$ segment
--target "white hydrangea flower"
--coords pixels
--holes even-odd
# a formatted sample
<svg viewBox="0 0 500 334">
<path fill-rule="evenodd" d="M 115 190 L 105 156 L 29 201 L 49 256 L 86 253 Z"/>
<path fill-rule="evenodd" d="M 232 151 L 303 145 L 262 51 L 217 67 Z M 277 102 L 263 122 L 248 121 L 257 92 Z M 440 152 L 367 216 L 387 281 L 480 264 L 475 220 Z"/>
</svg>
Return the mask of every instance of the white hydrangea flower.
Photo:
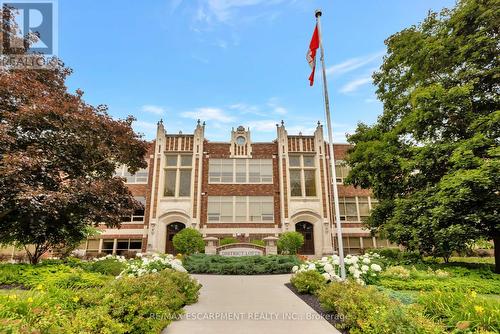
<svg viewBox="0 0 500 334">
<path fill-rule="evenodd" d="M 328 273 L 332 272 L 334 269 L 332 265 L 328 263 L 328 264 L 325 265 L 323 269 Z"/>
<path fill-rule="evenodd" d="M 324 278 L 328 281 L 331 279 L 330 274 L 328 273 L 324 273 L 322 274 Z"/>
<path fill-rule="evenodd" d="M 293 266 L 292 269 L 293 274 L 294 273 L 298 271 L 299 267 L 297 266 Z"/>
<path fill-rule="evenodd" d="M 364 258 L 363 259 L 363 263 L 368 264 L 370 264 L 371 260 L 367 257 L 366 257 Z"/>
<path fill-rule="evenodd" d="M 372 270 L 376 272 L 380 272 L 382 269 L 378 264 L 372 263 L 374 264 L 370 264 L 372 265 L 370 266 Z"/>
<path fill-rule="evenodd" d="M 315 270 L 316 269 L 316 265 L 314 263 L 310 263 L 308 267 L 309 270 Z"/>
<path fill-rule="evenodd" d="M 366 265 L 364 265 L 361 267 L 361 271 L 364 273 L 366 273 L 369 269 L 370 268 Z"/>
</svg>

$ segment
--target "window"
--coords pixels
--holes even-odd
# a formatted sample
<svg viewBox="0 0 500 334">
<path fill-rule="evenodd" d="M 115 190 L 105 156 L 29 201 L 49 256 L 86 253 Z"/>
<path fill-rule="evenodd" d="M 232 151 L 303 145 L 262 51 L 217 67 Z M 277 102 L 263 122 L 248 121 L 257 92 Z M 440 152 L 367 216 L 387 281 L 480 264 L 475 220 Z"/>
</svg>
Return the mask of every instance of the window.
<svg viewBox="0 0 500 334">
<path fill-rule="evenodd" d="M 357 211 L 356 201 L 356 197 L 339 197 L 339 206 L 340 218 L 341 220 L 350 221 L 359 221 Z"/>
<path fill-rule="evenodd" d="M 363 248 L 365 249 L 369 249 L 374 248 L 373 239 L 372 237 L 363 237 Z"/>
<path fill-rule="evenodd" d="M 131 251 L 136 251 L 140 252 L 142 249 L 142 240 L 140 239 L 117 239 L 117 243 L 116 254 L 120 255 L 126 252 Z"/>
<path fill-rule="evenodd" d="M 359 253 L 361 249 L 361 242 L 360 237 L 344 237 L 342 238 L 343 242 L 343 246 L 344 250 L 346 250 L 350 253 Z"/>
<path fill-rule="evenodd" d="M 339 197 L 339 201 L 340 217 L 341 221 L 355 221 L 359 222 L 368 219 L 371 210 L 377 202 L 377 201 L 366 196 L 361 196 L 357 197 Z M 371 201 L 371 207 L 369 206 Z"/>
<path fill-rule="evenodd" d="M 358 197 L 358 204 L 360 219 L 362 221 L 366 221 L 368 218 L 370 214 L 370 209 L 369 204 L 368 197 Z"/>
<path fill-rule="evenodd" d="M 114 176 L 125 178 L 125 183 L 147 183 L 148 179 L 148 168 L 142 169 L 140 169 L 134 174 L 129 173 L 128 168 L 126 165 L 122 165 L 116 168 Z"/>
<path fill-rule="evenodd" d="M 188 197 L 191 193 L 191 184 L 192 162 L 192 155 L 167 155 L 165 160 L 166 160 L 164 188 L 164 196 L 171 197 Z"/>
<path fill-rule="evenodd" d="M 98 252 L 99 249 L 100 239 L 89 239 L 87 242 L 87 252 Z"/>
<path fill-rule="evenodd" d="M 208 199 L 208 222 L 272 222 L 274 219 L 274 202 L 273 197 L 269 196 L 210 196 Z"/>
<path fill-rule="evenodd" d="M 134 210 L 133 214 L 130 216 L 122 217 L 122 222 L 143 222 L 144 220 L 146 202 L 146 198 L 142 196 L 136 196 L 135 199 L 136 200 L 142 204 L 142 208 Z"/>
<path fill-rule="evenodd" d="M 114 239 L 104 239 L 102 245 L 102 247 L 101 252 L 109 254 L 111 254 L 113 253 L 114 243 Z"/>
<path fill-rule="evenodd" d="M 298 197 L 315 197 L 317 193 L 316 186 L 315 156 L 309 155 L 298 155 L 289 157 L 290 177 L 290 182 L 291 196 Z"/>
<path fill-rule="evenodd" d="M 335 162 L 336 182 L 339 184 L 343 184 L 344 182 L 344 180 L 347 176 L 350 170 L 350 168 L 344 161 L 340 160 L 336 160 Z"/>
<path fill-rule="evenodd" d="M 209 159 L 209 183 L 272 183 L 272 177 L 273 173 L 272 164 L 272 159 Z"/>
</svg>

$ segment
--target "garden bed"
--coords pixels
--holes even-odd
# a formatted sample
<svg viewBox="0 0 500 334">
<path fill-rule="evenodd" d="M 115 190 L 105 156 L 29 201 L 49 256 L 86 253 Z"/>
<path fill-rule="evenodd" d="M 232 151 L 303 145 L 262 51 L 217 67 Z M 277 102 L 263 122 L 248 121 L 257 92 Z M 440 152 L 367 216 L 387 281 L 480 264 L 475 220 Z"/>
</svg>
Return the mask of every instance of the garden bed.
<svg viewBox="0 0 500 334">
<path fill-rule="evenodd" d="M 355 333 L 449 333 L 497 333 L 500 329 L 500 297 L 499 293 L 500 275 L 493 273 L 490 265 L 465 263 L 444 264 L 433 261 L 428 262 L 416 257 L 413 264 L 410 256 L 404 255 L 402 260 L 387 259 L 382 256 L 365 255 L 345 257 L 349 281 L 343 283 L 339 277 L 338 257 L 330 257 L 315 261 L 307 262 L 300 266 L 291 280 L 294 292 L 327 320 L 338 328 Z M 385 268 L 379 272 L 370 273 L 371 265 L 376 260 Z M 344 321 L 340 322 L 329 321 L 333 314 Z"/>
<path fill-rule="evenodd" d="M 339 316 L 332 312 L 325 312 L 322 307 L 317 297 L 313 295 L 309 294 L 303 294 L 299 293 L 295 287 L 290 283 L 284 285 L 291 290 L 295 295 L 303 301 L 321 316 L 328 322 L 333 326 L 336 327 L 341 323 Z M 349 331 L 340 329 L 341 333 L 347 334 Z"/>
<path fill-rule="evenodd" d="M 159 333 L 172 321 L 180 317 L 184 306 L 196 302 L 199 294 L 200 284 L 186 273 L 179 260 L 164 256 L 154 256 L 129 260 L 117 257 L 108 257 L 102 260 L 87 262 L 73 260 L 69 262 L 51 261 L 37 265 L 15 264 L 0 264 L 0 285 L 7 289 L 0 292 L 0 323 L 3 331 L 13 333 Z M 19 291 L 19 285 L 30 289 Z"/>
</svg>

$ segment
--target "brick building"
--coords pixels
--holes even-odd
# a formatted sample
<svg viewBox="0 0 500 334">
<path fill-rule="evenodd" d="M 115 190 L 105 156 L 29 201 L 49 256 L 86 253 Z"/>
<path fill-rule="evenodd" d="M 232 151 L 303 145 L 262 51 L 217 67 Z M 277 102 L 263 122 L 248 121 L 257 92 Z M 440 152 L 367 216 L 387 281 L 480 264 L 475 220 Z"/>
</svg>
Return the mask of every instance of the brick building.
<svg viewBox="0 0 500 334">
<path fill-rule="evenodd" d="M 314 255 L 333 254 L 337 243 L 335 227 L 332 223 L 333 205 L 332 189 L 329 183 L 329 154 L 322 127 L 319 123 L 313 135 L 289 135 L 284 124 L 277 125 L 277 138 L 271 142 L 253 142 L 250 130 L 241 126 L 228 133 L 228 142 L 213 142 L 205 137 L 205 125 L 199 122 L 192 134 L 167 134 L 161 120 L 158 124 L 156 138 L 152 143 L 147 157 L 148 167 L 131 176 L 125 167 L 118 168 L 116 174 L 126 178 L 128 185 L 136 198 L 144 204 L 144 210 L 137 211 L 130 217 L 126 217 L 120 229 L 106 229 L 98 238 L 86 241 L 85 248 L 87 253 L 121 253 L 125 251 L 149 251 L 175 253 L 171 238 L 184 227 L 196 228 L 205 236 L 213 236 L 220 238 L 231 236 L 243 241 L 260 240 L 267 236 L 277 236 L 284 231 L 298 231 L 304 235 L 306 241 L 300 253 Z M 345 144 L 335 144 L 337 178 L 340 200 L 340 212 L 344 236 L 345 253 L 357 253 L 362 249 L 391 246 L 386 241 L 375 238 L 362 228 L 362 222 L 377 203 L 368 190 L 357 189 L 342 183 L 349 170 L 341 163 L 349 146 Z"/>
</svg>

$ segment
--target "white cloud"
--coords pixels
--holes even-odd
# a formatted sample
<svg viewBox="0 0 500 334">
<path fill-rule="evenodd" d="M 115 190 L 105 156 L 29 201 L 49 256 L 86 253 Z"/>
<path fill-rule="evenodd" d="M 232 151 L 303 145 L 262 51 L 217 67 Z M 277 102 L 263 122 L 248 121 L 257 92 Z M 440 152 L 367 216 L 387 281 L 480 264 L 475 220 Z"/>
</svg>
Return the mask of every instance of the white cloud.
<svg viewBox="0 0 500 334">
<path fill-rule="evenodd" d="M 234 15 L 236 11 L 242 8 L 255 6 L 260 5 L 273 5 L 278 4 L 284 2 L 284 0 L 208 0 L 208 1 L 201 3 L 198 9 L 196 17 L 197 21 L 204 21 L 208 23 L 212 22 L 212 18 L 220 22 L 226 23 L 231 20 Z"/>
<path fill-rule="evenodd" d="M 368 76 L 369 77 L 362 77 L 351 81 L 344 85 L 340 90 L 341 93 L 350 93 L 355 91 L 359 88 L 364 85 L 372 82 L 372 78 Z"/>
<path fill-rule="evenodd" d="M 211 120 L 219 122 L 226 123 L 233 122 L 234 118 L 230 116 L 225 114 L 224 110 L 219 108 L 203 107 L 202 108 L 198 108 L 193 111 L 190 111 L 181 113 L 181 117 L 189 118 L 197 120 L 198 119 L 204 120 L 206 121 Z"/>
<path fill-rule="evenodd" d="M 256 105 L 251 105 L 244 103 L 237 103 L 229 106 L 228 108 L 232 110 L 236 110 L 243 114 L 252 114 L 260 116 L 265 116 L 265 114 L 261 112 L 259 107 Z"/>
<path fill-rule="evenodd" d="M 165 110 L 163 107 L 154 105 L 144 105 L 141 107 L 141 111 L 143 112 L 152 113 L 158 115 L 163 115 L 165 111 Z"/>
<path fill-rule="evenodd" d="M 155 137 L 157 128 L 157 124 L 155 123 L 144 121 L 134 121 L 132 125 L 135 131 L 144 134 L 147 139 L 151 139 Z"/>
<path fill-rule="evenodd" d="M 251 121 L 247 122 L 248 126 L 251 130 L 263 132 L 267 132 L 276 131 L 276 124 L 280 123 L 279 122 L 274 120 L 257 120 L 255 121 Z"/>
<path fill-rule="evenodd" d="M 227 49 L 228 45 L 228 44 L 225 40 L 219 39 L 215 42 L 215 44 L 216 46 L 223 49 Z"/>
<path fill-rule="evenodd" d="M 287 113 L 288 112 L 286 108 L 282 106 L 278 103 L 278 98 L 274 97 L 273 97 L 271 98 L 270 98 L 267 104 L 270 108 L 271 107 L 273 112 L 279 115 L 283 115 Z"/>
<path fill-rule="evenodd" d="M 373 62 L 380 59 L 385 53 L 385 51 L 381 51 L 379 52 L 373 53 L 365 56 L 353 58 L 347 60 L 341 63 L 328 67 L 326 70 L 327 75 L 339 75 L 350 72 Z"/>
</svg>

